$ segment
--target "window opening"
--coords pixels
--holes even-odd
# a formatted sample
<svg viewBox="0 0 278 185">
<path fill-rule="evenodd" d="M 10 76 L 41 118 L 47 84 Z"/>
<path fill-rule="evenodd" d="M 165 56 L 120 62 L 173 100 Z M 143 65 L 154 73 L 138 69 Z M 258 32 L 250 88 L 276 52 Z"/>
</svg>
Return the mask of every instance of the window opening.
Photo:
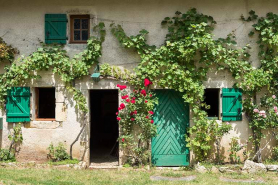
<svg viewBox="0 0 278 185">
<path fill-rule="evenodd" d="M 51 120 L 55 120 L 55 88 L 36 88 L 36 120 L 44 120 L 46 119 Z"/>
</svg>

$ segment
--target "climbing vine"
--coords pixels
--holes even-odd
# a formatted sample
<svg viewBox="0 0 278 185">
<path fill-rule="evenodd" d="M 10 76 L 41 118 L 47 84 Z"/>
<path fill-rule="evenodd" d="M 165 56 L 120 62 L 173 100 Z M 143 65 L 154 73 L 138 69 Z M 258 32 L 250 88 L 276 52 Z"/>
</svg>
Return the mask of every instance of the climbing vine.
<svg viewBox="0 0 278 185">
<path fill-rule="evenodd" d="M 253 22 L 254 30 L 249 33 L 250 37 L 258 36 L 260 68 L 253 69 L 249 52 L 250 46 L 238 47 L 235 36 L 233 32 L 225 38 L 214 39 L 212 33 L 216 21 L 210 16 L 199 13 L 194 8 L 184 13 L 177 11 L 173 17 L 166 17 L 161 24 L 168 29 L 164 44 L 160 47 L 148 45 L 146 37 L 149 31 L 143 29 L 137 35 L 128 36 L 120 25 L 111 24 L 111 31 L 123 47 L 135 49 L 142 60 L 132 73 L 128 70 L 106 64 L 101 65 L 101 75 L 124 80 L 138 89 L 143 88 L 141 83 L 146 79 L 150 80 L 154 87 L 167 88 L 182 92 L 184 101 L 190 104 L 193 115 L 194 126 L 190 127 L 186 138 L 188 145 L 193 151 L 198 160 L 205 160 L 210 154 L 212 147 L 211 143 L 218 142 L 223 135 L 228 132 L 230 125 L 222 128 L 213 121 L 207 120 L 207 115 L 203 108 L 210 109 L 204 102 L 204 88 L 203 81 L 205 81 L 210 70 L 222 70 L 229 71 L 236 80 L 235 86 L 242 89 L 246 97 L 243 103 L 243 107 L 253 133 L 252 139 L 256 154 L 260 147 L 260 140 L 264 137 L 263 130 L 276 127 L 271 120 L 261 121 L 264 117 L 259 117 L 254 110 L 264 108 L 265 104 L 260 105 L 260 102 L 266 102 L 267 97 L 257 102 L 257 93 L 266 87 L 268 95 L 278 94 L 278 60 L 277 56 L 278 36 L 278 15 L 271 13 L 259 18 L 254 11 L 250 11 L 248 18 L 240 17 L 244 21 Z M 98 59 L 101 55 L 101 47 L 105 35 L 104 24 L 100 23 L 96 29 L 100 36 L 89 38 L 86 50 L 70 59 L 61 46 L 43 46 L 26 58 L 21 58 L 10 66 L 5 68 L 6 72 L 0 77 L 0 103 L 4 103 L 7 92 L 11 87 L 26 83 L 31 79 L 36 79 L 40 77 L 37 72 L 50 69 L 55 73 L 59 74 L 65 83 L 68 90 L 72 92 L 77 108 L 86 113 L 87 109 L 85 98 L 80 91 L 74 88 L 73 84 L 75 80 L 89 74 L 88 70 L 94 64 L 98 63 Z M 16 51 L 0 39 L 0 61 L 13 61 Z M 130 146 L 134 144 L 131 134 L 133 127 L 128 127 L 123 130 L 122 136 L 131 141 Z M 128 119 L 119 123 L 131 126 L 140 123 Z M 142 153 L 138 152 L 136 160 L 141 163 Z M 145 144 L 150 137 L 150 133 L 148 137 L 141 137 Z M 140 108 L 141 105 L 129 105 L 133 109 Z M 214 134 L 217 129 L 221 134 Z M 133 98 L 139 95 L 131 94 Z M 129 141 L 123 144 L 128 145 Z M 127 107 L 125 110 L 131 111 Z M 269 110 L 273 111 L 269 106 Z"/>
<path fill-rule="evenodd" d="M 265 87 L 273 94 L 277 93 L 278 77 L 277 47 L 278 41 L 277 30 L 278 32 L 278 16 L 272 13 L 268 13 L 266 18 L 258 18 L 254 11 L 249 12 L 250 16 L 247 18 L 241 17 L 242 20 L 247 22 L 258 20 L 253 26 L 255 30 L 250 32 L 248 36 L 253 36 L 256 31 L 259 35 L 259 40 L 258 42 L 260 50 L 259 55 L 262 66 L 255 70 L 249 60 L 250 55 L 248 50 L 252 48 L 248 45 L 241 48 L 237 46 L 233 32 L 225 38 L 214 39 L 212 34 L 213 28 L 216 22 L 211 16 L 204 15 L 199 13 L 194 8 L 184 13 L 177 11 L 174 17 L 166 17 L 161 24 L 169 29 L 164 43 L 161 47 L 151 46 L 147 44 L 146 36 L 149 31 L 141 30 L 138 35 L 132 36 L 128 36 L 120 25 L 111 24 L 112 32 L 124 48 L 134 48 L 141 57 L 141 62 L 135 69 L 135 73 L 130 79 L 126 78 L 130 76 L 119 70 L 116 79 L 123 77 L 134 85 L 147 77 L 158 87 L 174 89 L 184 93 L 183 97 L 186 103 L 190 103 L 194 115 L 192 119 L 195 125 L 189 129 L 190 137 L 187 137 L 188 146 L 192 149 L 197 160 L 205 160 L 208 156 L 212 148 L 212 143 L 219 142 L 220 137 L 215 135 L 216 130 L 222 131 L 221 127 L 217 127 L 214 121 L 207 120 L 207 114 L 201 107 L 210 108 L 203 103 L 204 87 L 202 83 L 207 78 L 207 73 L 210 69 L 225 70 L 229 71 L 237 81 L 235 84 L 236 87 L 243 89 L 246 98 L 243 105 L 250 122 L 250 126 L 254 133 L 252 138 L 256 153 L 259 149 L 259 144 L 262 137 L 264 137 L 261 131 L 268 128 L 265 123 L 261 126 L 253 119 L 254 115 L 253 109 L 256 97 L 256 93 L 260 91 Z M 106 64 L 104 68 L 104 75 L 112 76 L 112 67 Z M 227 127 L 223 133 L 229 132 Z M 266 123 L 273 126 L 273 124 Z"/>
<path fill-rule="evenodd" d="M 16 49 L 9 45 L 5 42 L 4 41 L 1 37 L 0 39 L 0 62 L 9 61 L 9 62 L 13 62 L 15 55 L 19 52 Z"/>
<path fill-rule="evenodd" d="M 253 70 L 248 60 L 249 54 L 247 50 L 251 48 L 248 45 L 239 49 L 235 47 L 236 43 L 233 34 L 228 35 L 225 39 L 219 39 L 215 40 L 212 35 L 213 27 L 216 22 L 212 17 L 198 13 L 194 8 L 183 14 L 180 12 L 176 12 L 174 18 L 167 17 L 162 21 L 162 25 L 168 27 L 168 32 L 164 43 L 161 47 L 151 46 L 146 43 L 146 35 L 149 33 L 145 30 L 141 30 L 138 35 L 132 36 L 127 36 L 121 26 L 112 24 L 112 32 L 123 46 L 127 48 L 134 48 L 141 57 L 141 62 L 135 70 L 135 74 L 137 79 L 134 83 L 139 82 L 148 77 L 156 86 L 164 88 L 174 89 L 185 94 L 183 96 L 185 102 L 190 104 L 194 115 L 193 120 L 195 125 L 189 129 L 190 137 L 187 137 L 188 146 L 192 149 L 198 160 L 205 160 L 208 156 L 212 148 L 211 142 L 213 144 L 216 138 L 214 132 L 215 125 L 213 121 L 208 121 L 206 112 L 201 107 L 210 108 L 203 103 L 204 91 L 205 87 L 202 83 L 207 78 L 207 73 L 213 66 L 220 70 L 228 69 L 233 75 L 237 79 L 241 78 L 244 74 Z"/>
<path fill-rule="evenodd" d="M 54 74 L 57 73 L 65 84 L 67 89 L 73 94 L 73 98 L 76 103 L 76 108 L 82 112 L 86 113 L 88 111 L 87 106 L 86 100 L 83 94 L 73 86 L 75 80 L 81 78 L 82 76 L 89 75 L 89 70 L 93 64 L 98 64 L 98 59 L 101 55 L 102 43 L 104 40 L 105 34 L 104 23 L 98 23 L 100 24 L 93 29 L 99 33 L 99 37 L 92 36 L 88 41 L 86 49 L 82 52 L 78 54 L 72 59 L 67 55 L 65 50 L 59 45 L 44 45 L 39 48 L 28 57 L 19 58 L 17 62 L 13 62 L 10 66 L 5 67 L 6 72 L 0 77 L 0 103 L 5 103 L 5 98 L 7 95 L 7 91 L 12 87 L 20 85 L 23 85 L 28 82 L 32 79 L 36 79 L 40 78 L 39 71 L 52 70 Z"/>
</svg>

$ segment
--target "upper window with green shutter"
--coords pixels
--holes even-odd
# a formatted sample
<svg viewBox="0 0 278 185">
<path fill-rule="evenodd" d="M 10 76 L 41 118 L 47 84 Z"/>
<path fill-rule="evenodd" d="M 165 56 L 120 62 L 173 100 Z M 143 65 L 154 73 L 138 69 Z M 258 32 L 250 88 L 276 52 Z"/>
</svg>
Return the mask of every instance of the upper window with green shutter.
<svg viewBox="0 0 278 185">
<path fill-rule="evenodd" d="M 7 122 L 30 122 L 30 88 L 28 87 L 12 87 L 8 92 L 7 98 L 6 111 Z"/>
<path fill-rule="evenodd" d="M 242 90 L 237 88 L 223 88 L 222 91 L 222 120 L 225 121 L 241 121 L 242 119 Z"/>
<path fill-rule="evenodd" d="M 59 44 L 66 44 L 67 38 L 67 15 L 65 14 L 46 14 L 45 17 L 45 43 L 48 44 L 56 43 Z"/>
</svg>

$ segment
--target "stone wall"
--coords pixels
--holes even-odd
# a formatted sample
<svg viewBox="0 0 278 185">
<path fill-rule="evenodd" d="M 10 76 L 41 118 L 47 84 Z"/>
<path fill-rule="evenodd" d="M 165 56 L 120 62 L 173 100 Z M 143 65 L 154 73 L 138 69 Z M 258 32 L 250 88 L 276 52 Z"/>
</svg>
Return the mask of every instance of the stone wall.
<svg viewBox="0 0 278 185">
<path fill-rule="evenodd" d="M 0 36 L 8 43 L 20 50 L 20 55 L 28 55 L 34 51 L 40 46 L 39 41 L 44 41 L 44 15 L 47 13 L 63 13 L 68 15 L 77 14 L 89 14 L 91 18 L 91 25 L 95 25 L 99 22 L 105 22 L 107 29 L 107 34 L 105 42 L 103 44 L 103 55 L 100 60 L 101 63 L 107 63 L 124 67 L 128 69 L 133 69 L 140 60 L 139 56 L 132 50 L 128 50 L 121 47 L 115 37 L 111 35 L 108 27 L 110 23 L 121 24 L 126 31 L 128 35 L 137 34 L 141 29 L 145 29 L 150 32 L 147 38 L 149 44 L 160 46 L 164 41 L 167 30 L 162 27 L 159 23 L 167 16 L 172 17 L 177 10 L 184 12 L 192 7 L 196 7 L 199 12 L 213 16 L 217 23 L 214 33 L 216 38 L 223 37 L 234 31 L 239 46 L 243 46 L 246 44 L 253 46 L 251 60 L 254 67 L 259 66 L 257 55 L 258 48 L 255 44 L 256 38 L 249 38 L 248 34 L 252 27 L 252 22 L 249 23 L 243 22 L 239 19 L 241 15 L 247 16 L 250 10 L 255 10 L 259 16 L 263 16 L 268 12 L 273 12 L 278 13 L 277 7 L 278 2 L 273 0 L 236 0 L 232 1 L 228 0 L 174 0 L 170 1 L 164 0 L 121 0 L 117 1 L 109 0 L 81 0 L 77 1 L 71 0 L 51 0 L 47 1 L 35 0 L 30 0 L 26 1 L 20 0 L 0 0 Z M 72 102 L 72 97 L 64 90 L 64 86 L 59 77 L 48 73 L 43 71 L 41 80 L 29 82 L 33 92 L 34 87 L 45 87 L 56 86 L 56 108 L 57 122 L 51 122 L 33 121 L 23 127 L 23 135 L 24 139 L 19 158 L 27 160 L 46 160 L 46 149 L 51 142 L 55 143 L 63 142 L 67 145 L 68 149 L 70 144 L 75 138 L 84 123 L 90 121 L 89 118 L 85 119 L 79 118 Z M 249 137 L 250 132 L 246 118 L 243 114 L 243 121 L 232 122 L 233 130 L 221 140 L 224 147 L 224 154 L 228 155 L 228 148 L 231 137 L 238 136 L 243 144 Z M 235 82 L 231 74 L 226 71 L 220 72 L 215 72 L 213 68 L 209 75 L 208 81 L 204 82 L 205 86 L 209 88 L 216 88 L 231 87 Z M 94 83 L 89 77 L 84 77 L 83 79 L 76 82 L 76 88 L 81 89 L 89 101 L 89 89 L 115 89 L 118 82 L 111 80 L 102 80 L 98 83 Z M 74 157 L 89 161 L 88 142 L 89 135 L 89 126 L 74 147 Z M 86 46 L 82 44 L 66 44 L 65 48 L 71 56 L 82 51 Z M 2 132 L 2 147 L 7 147 L 9 143 L 7 137 L 13 125 L 4 122 L 4 128 Z M 2 73 L 5 64 L 0 64 L 0 73 Z M 5 118 L 5 111 L 0 114 Z"/>
</svg>

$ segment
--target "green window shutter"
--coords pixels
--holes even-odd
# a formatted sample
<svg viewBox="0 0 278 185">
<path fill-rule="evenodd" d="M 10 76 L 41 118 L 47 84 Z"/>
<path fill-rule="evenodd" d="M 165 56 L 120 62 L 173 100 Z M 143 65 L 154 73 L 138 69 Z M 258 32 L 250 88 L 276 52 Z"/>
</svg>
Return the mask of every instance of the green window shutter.
<svg viewBox="0 0 278 185">
<path fill-rule="evenodd" d="M 45 14 L 45 43 L 48 44 L 56 43 L 61 44 L 66 44 L 67 36 L 67 15 L 65 14 Z"/>
<path fill-rule="evenodd" d="M 0 130 L 3 130 L 3 119 L 4 118 L 0 117 Z"/>
<path fill-rule="evenodd" d="M 237 88 L 223 88 L 222 91 L 222 120 L 225 121 L 241 121 L 242 119 L 242 90 Z"/>
<path fill-rule="evenodd" d="M 30 122 L 30 88 L 28 87 L 12 87 L 8 92 L 7 99 L 6 110 L 7 122 Z"/>
</svg>

